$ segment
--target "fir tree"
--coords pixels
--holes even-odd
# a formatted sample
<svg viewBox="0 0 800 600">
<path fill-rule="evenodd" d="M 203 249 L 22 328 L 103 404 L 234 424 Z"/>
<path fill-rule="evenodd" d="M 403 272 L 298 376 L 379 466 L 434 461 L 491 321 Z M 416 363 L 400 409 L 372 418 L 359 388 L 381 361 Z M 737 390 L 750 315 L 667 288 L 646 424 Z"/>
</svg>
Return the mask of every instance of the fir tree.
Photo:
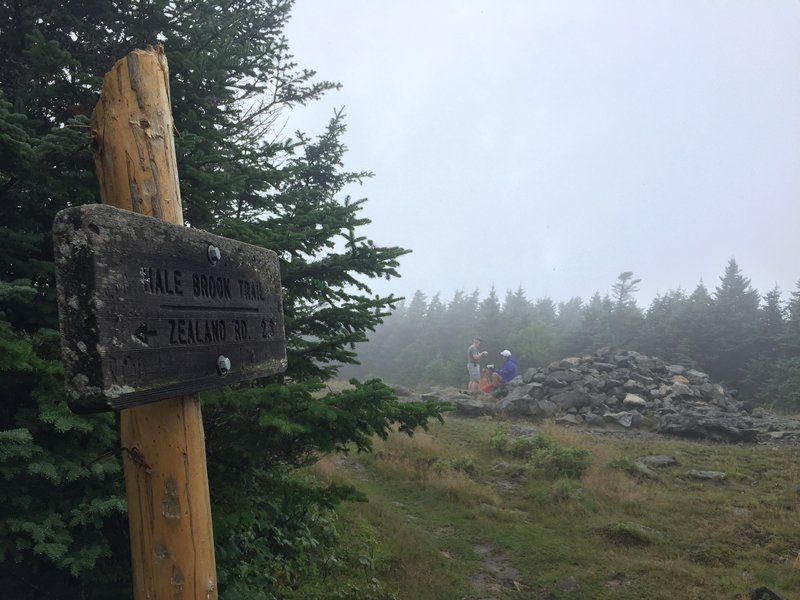
<svg viewBox="0 0 800 600">
<path fill-rule="evenodd" d="M 499 347 L 507 344 L 507 336 L 503 336 L 504 330 L 503 323 L 504 319 L 501 313 L 501 307 L 494 286 L 492 286 L 489 293 L 485 299 L 481 301 L 478 307 L 478 320 L 477 331 L 480 332 L 486 347 L 504 349 Z"/>
<path fill-rule="evenodd" d="M 525 292 L 520 286 L 516 291 L 507 290 L 502 309 L 503 338 L 507 340 L 512 333 L 518 331 L 529 323 L 533 315 L 533 310 L 531 302 L 527 298 Z"/>
<path fill-rule="evenodd" d="M 711 338 L 716 343 L 709 353 L 709 368 L 716 377 L 724 380 L 730 384 L 738 383 L 743 374 L 744 365 L 757 354 L 757 335 L 759 320 L 759 293 L 751 287 L 749 279 L 743 276 L 735 260 L 731 258 L 713 296 L 710 317 Z"/>
<path fill-rule="evenodd" d="M 565 356 L 571 356 L 582 352 L 586 349 L 580 344 L 580 335 L 584 325 L 583 306 L 583 301 L 579 297 L 574 297 L 565 302 L 559 302 L 556 324 L 557 330 L 559 331 L 560 355 Z"/>
<path fill-rule="evenodd" d="M 646 318 L 644 324 L 644 347 L 647 353 L 661 358 L 669 362 L 680 364 L 687 364 L 695 362 L 691 359 L 687 328 L 687 314 L 689 300 L 683 290 L 679 289 L 670 291 L 653 299 L 646 313 Z"/>
<path fill-rule="evenodd" d="M 89 150 L 88 121 L 104 72 L 134 48 L 163 41 L 169 58 L 178 163 L 186 223 L 276 250 L 281 261 L 289 367 L 286 375 L 207 395 L 204 412 L 221 585 L 244 598 L 271 597 L 297 585 L 315 569 L 306 547 L 332 552 L 331 509 L 344 497 L 358 497 L 354 492 L 303 482 L 291 468 L 341 447 L 368 450 L 372 434 L 387 435 L 390 422 L 409 433 L 442 410 L 435 404 L 402 404 L 378 381 L 357 383 L 348 391 L 324 394 L 323 382 L 356 357 L 354 349 L 385 317 L 399 299 L 371 294 L 369 279 L 396 276 L 401 248 L 381 246 L 361 236 L 363 199 L 352 200 L 344 190 L 370 174 L 343 169 L 343 114 L 335 114 L 328 128 L 314 139 L 301 134 L 279 140 L 272 128 L 282 111 L 316 99 L 337 86 L 294 64 L 283 31 L 292 3 L 286 0 L 234 0 L 227 2 L 65 3 L 0 0 L 0 315 L 0 371 L 4 400 L 0 415 L 0 469 L 6 479 L 0 499 L 0 581 L 12 598 L 130 597 L 127 548 L 115 423 L 110 416 L 77 417 L 64 407 L 58 358 L 50 229 L 55 213 L 64 207 L 97 201 L 97 186 Z M 244 539 L 253 541 L 251 553 L 242 553 Z"/>
<path fill-rule="evenodd" d="M 682 321 L 685 330 L 688 349 L 687 354 L 696 362 L 687 364 L 705 369 L 710 368 L 710 361 L 715 343 L 712 332 L 712 315 L 713 299 L 702 281 L 700 281 L 687 300 L 685 315 Z"/>
<path fill-rule="evenodd" d="M 795 290 L 791 294 L 788 304 L 787 309 L 788 314 L 785 329 L 783 343 L 787 349 L 787 353 L 792 356 L 800 356 L 800 281 L 797 281 Z"/>
<path fill-rule="evenodd" d="M 787 308 L 782 306 L 777 288 L 765 295 L 761 321 L 761 331 L 764 338 L 764 346 L 760 355 L 747 366 L 746 384 L 749 391 L 757 403 L 795 414 L 800 407 L 800 282 L 792 293 Z"/>
</svg>

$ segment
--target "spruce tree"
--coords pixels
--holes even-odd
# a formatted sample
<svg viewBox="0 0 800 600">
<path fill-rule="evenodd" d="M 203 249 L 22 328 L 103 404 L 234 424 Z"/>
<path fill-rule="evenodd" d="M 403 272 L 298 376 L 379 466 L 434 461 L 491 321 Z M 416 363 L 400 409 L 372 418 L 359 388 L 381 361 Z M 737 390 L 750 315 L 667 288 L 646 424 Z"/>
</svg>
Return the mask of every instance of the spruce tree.
<svg viewBox="0 0 800 600">
<path fill-rule="evenodd" d="M 422 350 L 421 339 L 424 333 L 424 321 L 427 311 L 427 298 L 419 289 L 415 293 L 404 312 L 402 320 L 402 328 L 391 342 L 394 351 L 388 358 L 388 372 L 395 374 L 395 381 L 405 385 L 413 385 L 418 382 L 425 365 L 425 359 L 426 353 Z"/>
<path fill-rule="evenodd" d="M 50 232 L 55 213 L 66 206 L 94 200 L 97 187 L 88 150 L 88 125 L 83 106 L 93 97 L 92 80 L 61 42 L 69 35 L 55 35 L 60 28 L 83 27 L 82 20 L 57 3 L 0 3 L 0 233 L 0 384 L 3 400 L 0 410 L 0 470 L 4 484 L 0 488 L 0 584 L 8 598 L 78 598 L 89 588 L 95 598 L 130 597 L 125 505 L 120 466 L 113 453 L 118 445 L 115 420 L 108 415 L 89 418 L 73 415 L 64 404 Z"/>
<path fill-rule="evenodd" d="M 440 385 L 450 383 L 459 386 L 460 380 L 453 382 L 448 381 L 447 374 L 456 370 L 452 365 L 459 362 L 461 358 L 458 354 L 454 356 L 444 340 L 446 312 L 446 308 L 437 292 L 431 299 L 428 305 L 424 321 L 420 350 L 424 364 L 420 379 L 414 382 Z"/>
<path fill-rule="evenodd" d="M 761 354 L 748 365 L 746 382 L 750 393 L 756 402 L 783 411 L 795 414 L 800 407 L 800 281 L 792 293 L 786 308 L 781 305 L 777 287 L 766 295 L 762 313 L 762 331 L 765 336 L 765 346 Z"/>
<path fill-rule="evenodd" d="M 531 321 L 533 314 L 533 308 L 531 303 L 526 296 L 525 292 L 520 285 L 516 291 L 507 290 L 504 300 L 501 313 L 503 330 L 503 338 L 508 340 L 512 333 L 518 331 L 527 325 Z"/>
<path fill-rule="evenodd" d="M 800 356 L 800 281 L 798 281 L 795 288 L 792 292 L 787 307 L 787 317 L 784 334 L 783 343 L 789 356 Z"/>
<path fill-rule="evenodd" d="M 574 297 L 565 302 L 559 302 L 557 314 L 556 325 L 559 337 L 559 355 L 563 357 L 583 353 L 586 349 L 580 345 L 580 333 L 583 327 L 583 300 L 578 297 Z"/>
<path fill-rule="evenodd" d="M 487 347 L 503 349 L 500 347 L 507 345 L 507 335 L 504 335 L 503 318 L 501 314 L 501 307 L 494 286 L 492 286 L 489 293 L 486 298 L 479 303 L 478 310 L 478 320 L 477 329 Z"/>
<path fill-rule="evenodd" d="M 724 380 L 730 385 L 739 385 L 744 368 L 748 361 L 754 358 L 757 352 L 757 336 L 759 321 L 759 293 L 751 287 L 750 280 L 743 276 L 735 259 L 731 259 L 726 267 L 724 275 L 720 279 L 720 283 L 715 290 L 711 307 L 710 320 L 711 338 L 714 342 L 714 347 L 709 350 L 709 368 L 715 377 Z"/>
<path fill-rule="evenodd" d="M 583 329 L 581 333 L 579 346 L 588 351 L 594 351 L 601 347 L 612 344 L 612 338 L 610 328 L 610 318 L 612 307 L 609 295 L 601 296 L 597 290 L 583 308 Z"/>
<path fill-rule="evenodd" d="M 478 330 L 478 300 L 479 296 L 477 290 L 468 296 L 463 290 L 456 290 L 447 305 L 442 324 L 440 346 L 442 355 L 447 357 L 447 370 L 444 374 L 443 381 L 452 386 L 466 387 L 467 381 L 467 373 L 466 369 L 467 349 L 475 336 L 483 337 L 484 332 Z"/>
<path fill-rule="evenodd" d="M 643 348 L 646 352 L 669 362 L 680 364 L 689 364 L 693 362 L 689 354 L 690 350 L 687 335 L 687 306 L 689 301 L 682 289 L 670 291 L 653 299 L 646 313 L 644 324 L 644 335 Z"/>
<path fill-rule="evenodd" d="M 780 289 L 776 286 L 763 296 L 763 302 L 759 309 L 758 335 L 760 343 L 759 354 L 763 356 L 776 357 L 779 353 L 780 345 L 784 337 L 785 323 L 785 314 L 786 310 L 782 302 Z"/>
<path fill-rule="evenodd" d="M 708 290 L 701 280 L 687 299 L 684 324 L 688 349 L 687 353 L 695 362 L 690 365 L 706 370 L 711 367 L 711 358 L 716 342 L 712 334 L 712 312 L 713 300 Z"/>
<path fill-rule="evenodd" d="M 400 404 L 380 381 L 357 383 L 349 390 L 325 393 L 324 382 L 355 357 L 354 349 L 397 303 L 395 297 L 372 295 L 369 279 L 397 276 L 397 260 L 406 250 L 376 244 L 361 235 L 363 199 L 351 200 L 344 189 L 369 175 L 344 170 L 343 115 L 338 113 L 319 136 L 280 137 L 272 128 L 281 113 L 337 87 L 294 63 L 283 30 L 292 5 L 288 0 L 232 0 L 228 2 L 58 3 L 47 0 L 0 0 L 0 325 L 0 379 L 4 400 L 0 415 L 0 467 L 5 483 L 0 493 L 0 582 L 12 598 L 130 598 L 126 535 L 115 422 L 112 415 L 75 416 L 66 409 L 60 380 L 50 227 L 58 209 L 98 200 L 89 144 L 88 116 L 96 102 L 102 75 L 132 49 L 163 41 L 169 61 L 179 174 L 187 224 L 274 249 L 281 259 L 289 368 L 285 375 L 209 394 L 204 398 L 208 456 L 221 582 L 235 598 L 281 597 L 312 574 L 317 553 L 334 552 L 330 512 L 338 501 L 358 494 L 305 481 L 292 469 L 336 449 L 368 450 L 373 434 L 385 436 L 395 421 L 408 434 L 441 410 L 436 404 Z"/>
</svg>

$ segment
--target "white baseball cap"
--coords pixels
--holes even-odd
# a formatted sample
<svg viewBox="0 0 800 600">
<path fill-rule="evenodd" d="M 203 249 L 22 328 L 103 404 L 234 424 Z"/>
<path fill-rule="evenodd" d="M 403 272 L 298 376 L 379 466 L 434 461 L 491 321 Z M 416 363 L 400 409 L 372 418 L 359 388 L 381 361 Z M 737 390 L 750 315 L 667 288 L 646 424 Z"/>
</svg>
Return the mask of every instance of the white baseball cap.
<svg viewBox="0 0 800 600">
<path fill-rule="evenodd" d="M 504 350 L 500 353 L 502 357 L 507 357 L 511 356 L 511 352 L 508 350 Z"/>
</svg>

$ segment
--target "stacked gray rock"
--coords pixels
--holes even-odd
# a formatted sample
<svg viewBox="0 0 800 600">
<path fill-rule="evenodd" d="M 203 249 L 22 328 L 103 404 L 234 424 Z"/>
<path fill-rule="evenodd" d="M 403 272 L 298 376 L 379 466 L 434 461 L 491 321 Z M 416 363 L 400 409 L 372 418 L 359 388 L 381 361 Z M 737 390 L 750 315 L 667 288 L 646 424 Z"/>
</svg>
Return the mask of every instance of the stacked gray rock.
<svg viewBox="0 0 800 600">
<path fill-rule="evenodd" d="M 794 446 L 800 443 L 800 421 L 771 414 L 759 406 L 745 411 L 746 404 L 734 398 L 721 384 L 712 382 L 707 374 L 635 352 L 604 348 L 589 356 L 566 358 L 539 369 L 531 369 L 492 395 L 481 394 L 474 396 L 455 388 L 437 387 L 418 392 L 417 399 L 449 402 L 459 415 L 470 417 L 515 417 L 553 420 L 564 425 L 616 429 L 638 428 L 676 436 L 732 442 L 753 441 Z M 407 396 L 400 401 L 411 401 L 415 396 Z"/>
<path fill-rule="evenodd" d="M 721 384 L 712 382 L 707 374 L 678 365 L 670 365 L 658 359 L 635 352 L 604 348 L 589 356 L 571 357 L 557 361 L 543 368 L 532 368 L 509 386 L 508 393 L 493 407 L 497 413 L 512 417 L 528 417 L 539 418 L 570 415 L 570 422 L 597 426 L 608 423 L 627 428 L 648 425 L 662 433 L 681 436 L 726 441 L 753 441 L 757 434 L 752 419 L 737 400 L 733 398 Z"/>
</svg>

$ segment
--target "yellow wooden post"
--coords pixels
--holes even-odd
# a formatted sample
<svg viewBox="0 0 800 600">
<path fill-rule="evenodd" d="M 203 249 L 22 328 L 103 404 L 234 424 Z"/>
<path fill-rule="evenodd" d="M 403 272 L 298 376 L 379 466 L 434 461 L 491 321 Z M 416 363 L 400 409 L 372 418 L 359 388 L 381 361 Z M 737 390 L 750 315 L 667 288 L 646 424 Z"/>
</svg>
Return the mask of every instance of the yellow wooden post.
<svg viewBox="0 0 800 600">
<path fill-rule="evenodd" d="M 121 411 L 121 440 L 129 511 L 134 591 L 136 600 L 189 599 L 217 599 L 217 585 L 202 415 L 197 394 L 161 401 Z M 101 194 L 103 203 L 179 224 L 183 222 L 174 144 L 167 61 L 162 49 L 135 50 L 121 60 L 105 75 L 101 97 L 92 115 L 92 139 Z"/>
</svg>

